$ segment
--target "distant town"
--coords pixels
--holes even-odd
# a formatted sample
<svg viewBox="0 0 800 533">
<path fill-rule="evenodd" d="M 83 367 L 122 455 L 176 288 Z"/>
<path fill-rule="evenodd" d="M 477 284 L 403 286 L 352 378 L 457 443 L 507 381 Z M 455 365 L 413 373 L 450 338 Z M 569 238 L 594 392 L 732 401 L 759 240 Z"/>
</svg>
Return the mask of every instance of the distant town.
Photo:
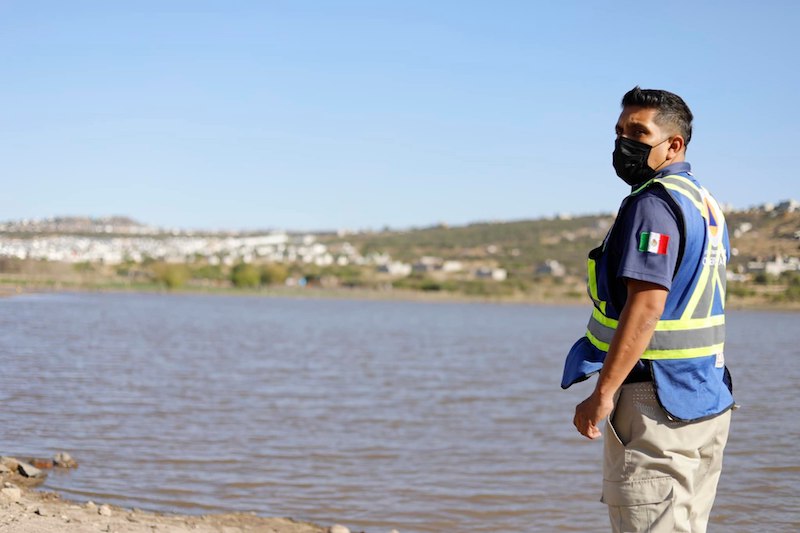
<svg viewBox="0 0 800 533">
<path fill-rule="evenodd" d="M 106 280 L 164 282 L 171 287 L 191 282 L 239 286 L 244 266 L 252 266 L 250 286 L 269 285 L 303 286 L 309 283 L 338 286 L 387 287 L 506 295 L 531 292 L 545 280 L 564 280 L 550 285 L 555 294 L 582 297 L 585 252 L 601 240 L 613 222 L 613 214 L 573 217 L 565 215 L 529 221 L 479 223 L 452 228 L 442 225 L 405 231 L 300 233 L 281 230 L 249 231 L 197 231 L 157 228 L 126 217 L 60 217 L 0 222 L 0 274 L 18 275 L 7 280 L 35 279 L 25 275 L 39 271 L 41 277 L 58 271 L 35 266 L 44 263 L 73 265 L 73 272 L 92 272 Z M 728 276 L 731 282 L 771 284 L 775 280 L 783 280 L 788 273 L 800 273 L 800 202 L 790 200 L 738 210 L 728 209 L 727 216 L 732 245 Z M 169 265 L 187 265 L 185 270 L 177 270 Z M 270 265 L 278 267 L 265 274 L 263 269 Z M 496 284 L 496 289 L 487 289 L 487 284 Z M 63 268 L 56 277 L 64 279 Z"/>
<path fill-rule="evenodd" d="M 395 277 L 405 277 L 414 272 L 428 272 L 439 271 L 449 274 L 461 273 L 464 269 L 462 262 L 423 255 L 412 263 L 396 261 L 387 253 L 375 252 L 363 255 L 351 244 L 343 239 L 330 245 L 319 242 L 319 234 L 272 231 L 259 233 L 203 232 L 165 229 L 144 225 L 126 217 L 93 218 L 89 217 L 59 217 L 46 219 L 0 222 L 0 257 L 72 263 L 97 263 L 107 265 L 115 265 L 155 260 L 178 264 L 202 261 L 210 265 L 233 266 L 240 263 L 258 263 L 309 264 L 324 268 L 331 265 L 369 267 Z M 475 268 L 472 273 L 476 278 L 500 281 L 506 279 L 507 273 L 504 269 L 481 265 Z M 560 266 L 554 261 L 553 270 L 558 274 Z"/>
</svg>

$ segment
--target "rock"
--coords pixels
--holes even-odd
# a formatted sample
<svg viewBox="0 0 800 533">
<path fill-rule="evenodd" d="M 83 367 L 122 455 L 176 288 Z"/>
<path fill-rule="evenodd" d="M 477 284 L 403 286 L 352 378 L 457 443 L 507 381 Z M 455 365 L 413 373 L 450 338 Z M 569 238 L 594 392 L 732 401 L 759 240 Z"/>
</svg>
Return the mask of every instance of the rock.
<svg viewBox="0 0 800 533">
<path fill-rule="evenodd" d="M 13 502 L 15 503 L 20 501 L 22 494 L 21 490 L 14 486 L 10 487 L 5 487 L 0 490 L 0 495 L 4 500 Z"/>
<path fill-rule="evenodd" d="M 112 515 L 112 511 L 110 507 L 107 505 L 101 505 L 98 509 L 98 514 L 102 516 L 110 517 Z"/>
<path fill-rule="evenodd" d="M 25 477 L 32 478 L 43 477 L 43 472 L 37 468 L 30 464 L 22 462 L 18 462 L 18 472 Z"/>
<path fill-rule="evenodd" d="M 2 456 L 0 459 L 0 464 L 2 464 L 12 471 L 17 471 L 19 462 L 13 457 Z"/>
<path fill-rule="evenodd" d="M 85 505 L 86 509 L 90 510 L 94 510 L 97 508 L 96 504 L 92 501 L 87 501 L 87 503 Z"/>
<path fill-rule="evenodd" d="M 0 463 L 0 475 L 11 473 L 12 471 L 9 467 L 4 464 Z"/>
<path fill-rule="evenodd" d="M 29 458 L 28 463 L 38 469 L 49 469 L 53 468 L 54 464 L 53 460 L 41 458 Z"/>
<path fill-rule="evenodd" d="M 54 465 L 60 468 L 77 468 L 78 464 L 67 452 L 61 452 L 56 454 L 53 460 Z"/>
<path fill-rule="evenodd" d="M 338 524 L 334 525 L 329 528 L 329 533 L 350 533 L 350 530 L 346 527 L 342 525 Z"/>
</svg>

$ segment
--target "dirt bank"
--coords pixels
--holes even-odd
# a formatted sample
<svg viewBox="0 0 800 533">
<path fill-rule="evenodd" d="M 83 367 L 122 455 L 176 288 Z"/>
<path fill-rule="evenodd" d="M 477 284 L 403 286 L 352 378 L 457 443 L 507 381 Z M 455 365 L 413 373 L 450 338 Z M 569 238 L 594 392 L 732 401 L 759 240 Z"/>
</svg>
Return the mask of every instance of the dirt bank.
<svg viewBox="0 0 800 533">
<path fill-rule="evenodd" d="M 246 513 L 238 513 L 198 516 L 178 515 L 155 513 L 92 502 L 74 502 L 62 499 L 56 494 L 34 489 L 44 481 L 46 474 L 39 467 L 46 469 L 56 467 L 73 468 L 77 465 L 68 454 L 59 454 L 54 461 L 45 459 L 20 460 L 6 456 L 0 457 L 0 530 L 21 533 L 81 533 L 95 531 L 122 533 L 168 532 L 221 533 L 256 532 L 271 533 L 327 533 L 331 531 L 347 531 L 342 526 L 322 527 L 318 525 L 285 518 L 266 518 Z M 65 457 L 69 460 L 65 463 L 59 460 Z"/>
<path fill-rule="evenodd" d="M 200 516 L 170 515 L 123 508 L 89 502 L 80 504 L 61 499 L 57 494 L 32 490 L 6 481 L 0 492 L 0 530 L 22 533 L 82 533 L 94 531 L 120 533 L 150 533 L 154 531 L 174 533 L 190 532 L 195 533 L 238 533 L 251 532 L 274 533 L 327 533 L 329 529 L 311 523 L 301 522 L 285 518 L 265 518 L 243 513 Z"/>
</svg>

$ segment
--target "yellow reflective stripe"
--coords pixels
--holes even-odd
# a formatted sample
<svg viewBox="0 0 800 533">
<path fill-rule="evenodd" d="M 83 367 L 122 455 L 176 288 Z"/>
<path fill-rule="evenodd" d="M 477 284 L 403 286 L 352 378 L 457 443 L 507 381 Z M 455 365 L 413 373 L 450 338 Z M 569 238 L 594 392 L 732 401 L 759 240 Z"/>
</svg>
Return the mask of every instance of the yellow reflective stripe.
<svg viewBox="0 0 800 533">
<path fill-rule="evenodd" d="M 655 360 L 684 359 L 689 358 L 708 357 L 722 352 L 724 348 L 724 343 L 719 343 L 710 346 L 694 348 L 669 350 L 645 350 L 641 357 L 642 359 Z"/>
<path fill-rule="evenodd" d="M 724 343 L 720 343 L 709 346 L 682 349 L 660 350 L 645 350 L 640 358 L 651 360 L 663 360 L 692 358 L 707 357 L 722 352 L 724 348 Z M 598 339 L 588 330 L 585 335 L 593 346 L 607 353 L 611 345 Z"/>
<path fill-rule="evenodd" d="M 604 352 L 608 352 L 610 345 L 596 338 L 591 332 L 587 330 L 586 336 L 593 345 Z"/>
<path fill-rule="evenodd" d="M 592 311 L 592 318 L 601 324 L 608 327 L 613 329 L 617 329 L 618 324 L 618 320 L 607 317 L 597 309 L 595 307 Z"/>
<path fill-rule="evenodd" d="M 713 315 L 713 316 L 701 318 L 694 318 L 675 320 L 661 320 L 657 323 L 655 331 L 681 331 L 701 329 L 725 324 L 725 315 Z M 618 326 L 618 320 L 607 317 L 594 307 L 592 314 L 592 318 L 596 321 L 605 326 L 616 330 Z"/>
<path fill-rule="evenodd" d="M 721 352 L 724 345 L 724 331 L 722 339 L 706 338 L 712 344 L 668 348 L 664 347 L 664 343 L 686 341 L 690 337 L 677 337 L 670 340 L 666 335 L 705 335 L 711 337 L 718 337 L 720 333 L 719 328 L 725 327 L 725 315 L 715 315 L 710 317 L 684 320 L 663 320 L 658 323 L 652 338 L 648 342 L 648 347 L 641 356 L 642 359 L 684 359 L 698 357 L 705 357 Z M 586 336 L 593 345 L 600 350 L 608 352 L 611 342 L 617 330 L 618 321 L 604 316 L 596 309 L 592 311 L 592 317 L 586 332 Z M 595 324 L 601 324 L 600 328 Z"/>
<path fill-rule="evenodd" d="M 636 189 L 632 191 L 631 195 L 633 195 L 637 194 L 654 182 L 653 178 L 644 183 L 639 187 Z M 678 176 L 673 176 L 676 177 L 680 177 Z"/>
<path fill-rule="evenodd" d="M 697 197 L 702 198 L 706 196 L 703 191 L 699 188 L 689 179 L 678 175 L 670 175 L 655 180 L 667 188 L 679 192 L 684 196 L 699 210 L 702 215 L 706 212 L 705 207 L 702 203 L 698 201 Z M 679 185 L 670 181 L 661 181 L 664 180 L 670 180 L 677 181 L 681 184 Z"/>
<path fill-rule="evenodd" d="M 712 291 L 711 300 L 709 308 L 709 314 L 711 313 L 714 306 L 714 297 L 718 290 L 721 292 L 721 301 L 724 302 L 724 291 L 721 290 L 720 275 L 719 266 L 718 264 L 711 270 L 713 271 L 712 278 Z"/>
<path fill-rule="evenodd" d="M 722 275 L 719 268 L 725 268 L 721 265 L 718 265 L 716 275 L 717 285 L 717 289 L 720 295 L 720 301 L 722 306 L 724 310 L 726 298 L 726 288 L 723 282 Z M 713 300 L 712 305 L 713 307 Z"/>
<path fill-rule="evenodd" d="M 690 191 L 688 194 L 692 191 L 702 199 L 703 195 L 700 187 L 698 187 L 691 179 L 678 175 L 667 175 L 652 181 L 661 182 L 665 185 L 668 183 L 678 188 L 682 187 L 686 190 Z M 667 180 L 667 183 L 663 183 L 663 180 Z M 676 181 L 679 183 L 674 183 Z"/>
<path fill-rule="evenodd" d="M 706 289 L 710 281 L 711 275 L 711 270 L 706 262 L 701 272 L 700 277 L 697 285 L 694 289 L 688 303 L 681 316 L 681 320 L 689 319 L 694 313 L 700 300 L 703 296 Z M 708 258 L 710 247 L 707 247 L 705 257 Z"/>
<path fill-rule="evenodd" d="M 659 321 L 656 327 L 656 331 L 678 331 L 699 329 L 721 325 L 725 324 L 725 319 L 724 315 L 714 315 L 709 317 L 680 320 L 665 320 Z"/>
<path fill-rule="evenodd" d="M 595 304 L 599 306 L 601 311 L 605 314 L 606 306 L 606 302 L 599 299 L 597 286 L 596 265 L 596 261 L 590 258 L 587 263 L 588 275 L 588 281 L 590 296 Z"/>
<path fill-rule="evenodd" d="M 688 303 L 681 316 L 681 319 L 687 319 L 694 315 L 700 301 L 709 287 L 709 283 L 712 283 L 710 288 L 713 292 L 713 278 L 712 270 L 709 265 L 713 250 L 710 239 L 706 239 L 708 240 L 704 254 L 703 266 L 697 286 L 694 288 Z M 714 306 L 710 304 L 708 313 L 710 316 L 711 308 Z M 701 209 L 701 213 L 705 219 L 704 210 Z"/>
<path fill-rule="evenodd" d="M 670 181 L 675 181 L 679 182 L 676 186 L 682 185 L 686 188 L 695 191 L 700 195 L 699 191 L 700 189 L 692 180 L 686 177 L 676 174 L 672 174 L 655 179 L 654 181 L 660 182 L 664 180 Z"/>
<path fill-rule="evenodd" d="M 701 203 L 697 202 L 695 198 L 689 194 L 684 191 L 683 187 L 674 184 L 668 183 L 661 183 L 665 187 L 674 190 L 680 193 L 684 196 L 703 214 L 704 207 Z"/>
<path fill-rule="evenodd" d="M 591 298 L 596 301 L 599 300 L 597 290 L 596 266 L 596 262 L 592 259 L 587 260 L 588 279 L 589 289 Z"/>
</svg>

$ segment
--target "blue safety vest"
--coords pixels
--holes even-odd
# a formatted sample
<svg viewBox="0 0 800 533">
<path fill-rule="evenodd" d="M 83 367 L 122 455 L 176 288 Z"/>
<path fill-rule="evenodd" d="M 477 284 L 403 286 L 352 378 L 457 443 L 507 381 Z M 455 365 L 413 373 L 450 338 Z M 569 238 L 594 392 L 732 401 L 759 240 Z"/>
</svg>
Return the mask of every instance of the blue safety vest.
<svg viewBox="0 0 800 533">
<path fill-rule="evenodd" d="M 641 358 L 649 363 L 659 402 L 671 418 L 683 421 L 693 421 L 715 416 L 733 406 L 732 385 L 724 360 L 726 263 L 729 258 L 729 246 L 727 230 L 722 212 L 714 198 L 687 172 L 653 179 L 631 193 L 632 197 L 653 186 L 663 186 L 677 205 L 683 222 L 682 256 L 676 270 L 664 310 L 651 339 Z M 607 245 L 612 228 L 602 246 L 591 251 L 588 261 L 588 291 L 594 307 L 585 335 L 574 344 L 566 358 L 561 387 L 566 388 L 600 371 L 618 324 L 621 309 L 615 309 L 610 300 Z"/>
</svg>

